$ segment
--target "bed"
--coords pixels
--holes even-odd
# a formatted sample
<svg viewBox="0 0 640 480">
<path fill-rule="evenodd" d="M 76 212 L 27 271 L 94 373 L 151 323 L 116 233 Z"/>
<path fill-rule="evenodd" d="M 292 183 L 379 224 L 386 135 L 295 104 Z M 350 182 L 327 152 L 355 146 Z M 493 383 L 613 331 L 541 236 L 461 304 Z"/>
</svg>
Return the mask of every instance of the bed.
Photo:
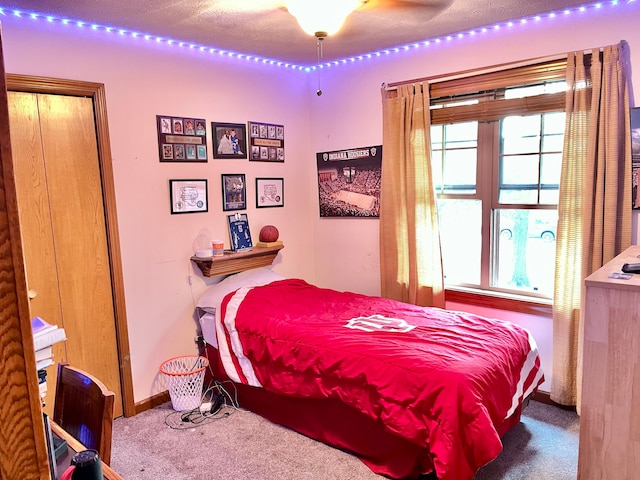
<svg viewBox="0 0 640 480">
<path fill-rule="evenodd" d="M 198 301 L 197 310 L 206 353 L 216 380 L 235 382 L 240 406 L 308 436 L 356 455 L 373 471 L 388 478 L 407 479 L 434 472 L 440 480 L 471 480 L 479 468 L 494 459 L 502 449 L 501 437 L 519 421 L 523 404 L 544 380 L 536 345 L 528 331 L 514 324 L 467 313 L 411 305 L 383 298 L 319 288 L 300 279 L 284 278 L 266 267 L 235 274 L 208 288 Z"/>
</svg>

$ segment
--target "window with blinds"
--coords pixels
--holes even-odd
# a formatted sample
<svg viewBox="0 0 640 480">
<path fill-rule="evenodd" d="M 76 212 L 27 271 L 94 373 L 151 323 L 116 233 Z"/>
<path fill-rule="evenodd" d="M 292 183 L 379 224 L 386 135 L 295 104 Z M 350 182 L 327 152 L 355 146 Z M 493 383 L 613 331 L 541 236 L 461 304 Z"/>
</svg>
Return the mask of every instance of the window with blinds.
<svg viewBox="0 0 640 480">
<path fill-rule="evenodd" d="M 565 74 L 566 60 L 554 60 L 531 65 L 497 69 L 475 75 L 469 72 L 457 78 L 429 80 L 431 101 L 431 151 L 434 186 L 438 197 L 439 220 L 445 280 L 448 290 L 456 288 L 489 291 L 492 295 L 513 294 L 549 299 L 553 294 L 558 193 L 564 137 Z"/>
</svg>

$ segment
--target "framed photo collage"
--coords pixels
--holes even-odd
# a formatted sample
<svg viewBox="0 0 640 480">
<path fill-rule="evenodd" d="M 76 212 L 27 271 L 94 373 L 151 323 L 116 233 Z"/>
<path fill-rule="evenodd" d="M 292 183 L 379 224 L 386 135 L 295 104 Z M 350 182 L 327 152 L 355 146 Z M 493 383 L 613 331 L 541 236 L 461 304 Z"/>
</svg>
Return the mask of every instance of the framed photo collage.
<svg viewBox="0 0 640 480">
<path fill-rule="evenodd" d="M 245 124 L 228 122 L 207 122 L 204 118 L 163 115 L 156 115 L 156 120 L 159 162 L 164 163 L 208 163 L 209 159 L 218 160 L 247 160 L 253 162 L 285 163 L 284 126 L 280 124 L 249 121 Z M 224 172 L 220 173 L 220 187 L 223 212 L 236 211 L 229 216 L 228 223 L 235 228 L 229 238 L 242 240 L 238 246 L 232 241 L 233 250 L 250 248 L 247 244 L 248 220 L 247 215 L 238 212 L 247 208 L 246 173 L 232 173 L 238 169 L 233 168 L 230 173 Z M 170 178 L 168 182 L 170 203 L 170 214 L 200 213 L 209 211 L 209 180 L 204 174 L 201 178 Z M 284 177 L 260 177 L 255 179 L 255 208 L 284 207 Z M 211 147 L 207 141 L 209 131 L 211 136 Z M 243 235 L 239 235 L 238 226 L 240 224 Z M 228 167 L 228 162 L 223 169 Z"/>
</svg>

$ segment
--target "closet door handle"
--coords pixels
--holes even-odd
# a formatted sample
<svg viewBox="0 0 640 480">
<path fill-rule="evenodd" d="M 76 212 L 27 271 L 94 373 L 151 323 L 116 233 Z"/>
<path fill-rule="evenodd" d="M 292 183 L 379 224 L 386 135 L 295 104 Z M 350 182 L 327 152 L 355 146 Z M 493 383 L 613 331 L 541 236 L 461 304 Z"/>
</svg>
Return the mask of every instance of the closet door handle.
<svg viewBox="0 0 640 480">
<path fill-rule="evenodd" d="M 33 289 L 29 289 L 28 292 L 28 298 L 31 299 L 35 298 L 36 297 L 38 293 L 37 290 Z"/>
</svg>

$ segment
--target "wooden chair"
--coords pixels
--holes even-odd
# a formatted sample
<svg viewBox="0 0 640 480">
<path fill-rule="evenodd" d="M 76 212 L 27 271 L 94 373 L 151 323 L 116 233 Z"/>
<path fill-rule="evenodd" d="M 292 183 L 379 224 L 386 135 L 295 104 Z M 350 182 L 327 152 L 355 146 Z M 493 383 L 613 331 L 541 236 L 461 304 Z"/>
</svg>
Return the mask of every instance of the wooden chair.
<svg viewBox="0 0 640 480">
<path fill-rule="evenodd" d="M 65 363 L 59 363 L 58 368 L 56 390 L 54 404 L 53 420 L 72 436 L 82 443 L 88 449 L 94 449 L 98 451 L 100 457 L 105 464 L 110 464 L 115 394 L 96 378 Z"/>
</svg>

